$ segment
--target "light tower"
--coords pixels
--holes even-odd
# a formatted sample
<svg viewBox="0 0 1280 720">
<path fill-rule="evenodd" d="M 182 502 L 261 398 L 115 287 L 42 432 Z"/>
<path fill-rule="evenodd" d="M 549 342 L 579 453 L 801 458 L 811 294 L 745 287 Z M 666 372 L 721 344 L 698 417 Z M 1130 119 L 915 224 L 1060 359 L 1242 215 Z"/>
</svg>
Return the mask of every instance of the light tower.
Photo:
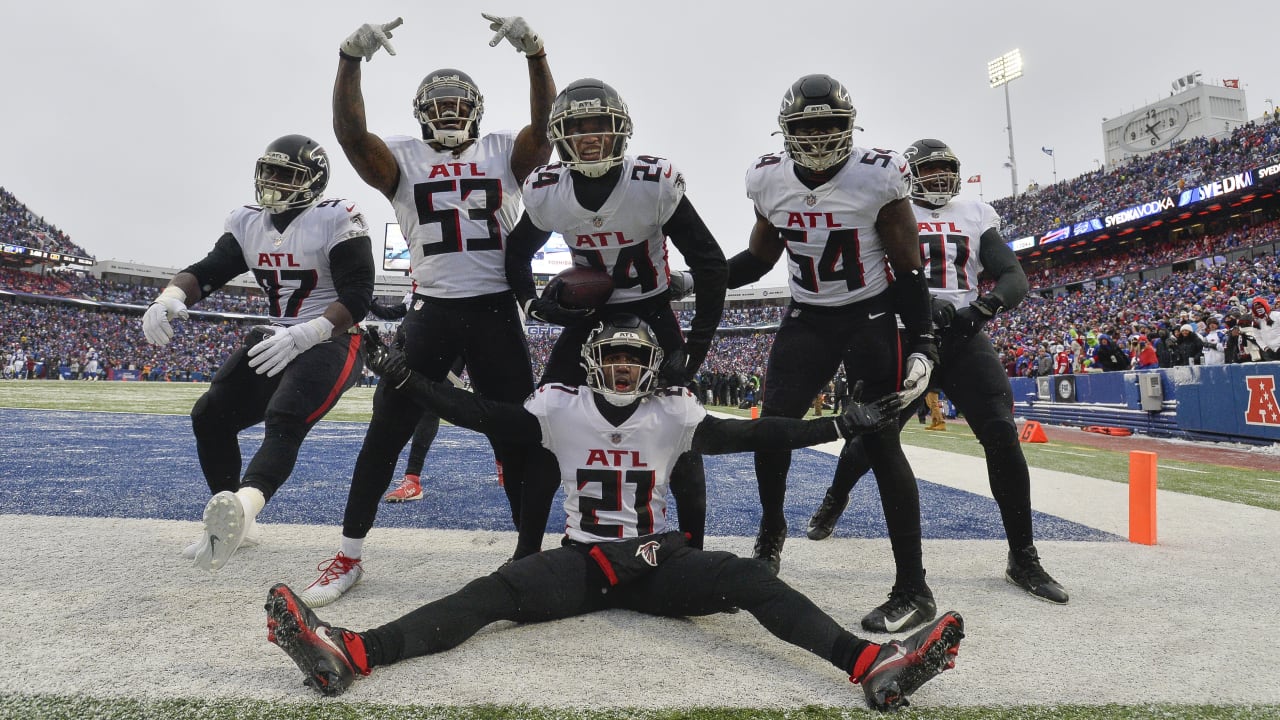
<svg viewBox="0 0 1280 720">
<path fill-rule="evenodd" d="M 991 61 L 987 65 L 990 87 L 995 88 L 1003 86 L 1006 104 L 1007 128 L 1009 144 L 1009 158 L 1008 167 L 1010 168 L 1012 193 L 1015 198 L 1018 191 L 1017 170 L 1014 147 L 1009 89 L 1008 85 L 1012 81 L 1022 76 L 1023 63 L 1019 48 L 1015 49 Z"/>
</svg>

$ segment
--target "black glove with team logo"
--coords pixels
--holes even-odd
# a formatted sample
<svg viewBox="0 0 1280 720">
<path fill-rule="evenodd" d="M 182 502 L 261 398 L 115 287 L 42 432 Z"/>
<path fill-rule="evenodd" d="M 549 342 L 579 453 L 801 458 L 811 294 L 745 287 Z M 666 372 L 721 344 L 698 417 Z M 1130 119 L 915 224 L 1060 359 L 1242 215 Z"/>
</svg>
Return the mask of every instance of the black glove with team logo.
<svg viewBox="0 0 1280 720">
<path fill-rule="evenodd" d="M 966 340 L 975 336 L 981 331 L 989 320 L 1003 308 L 1003 302 L 991 293 L 977 298 L 968 306 L 958 309 L 949 329 L 949 335 Z"/>
<path fill-rule="evenodd" d="M 837 430 L 841 438 L 848 439 L 862 434 L 873 433 L 891 426 L 896 421 L 899 408 L 898 394 L 890 394 L 869 403 L 860 402 L 864 384 L 862 380 L 858 380 L 850 390 L 847 404 L 843 413 L 834 419 Z"/>
<path fill-rule="evenodd" d="M 389 348 L 382 341 L 377 331 L 371 328 L 365 328 L 363 348 L 365 354 L 366 366 L 394 388 L 400 388 L 407 382 L 412 373 L 403 352 Z"/>
<path fill-rule="evenodd" d="M 593 317 L 595 313 L 595 309 L 583 309 L 569 308 L 560 304 L 559 297 L 563 284 L 558 278 L 553 278 L 544 288 L 542 294 L 525 302 L 523 308 L 526 315 L 541 322 L 566 326 L 576 325 Z"/>
</svg>

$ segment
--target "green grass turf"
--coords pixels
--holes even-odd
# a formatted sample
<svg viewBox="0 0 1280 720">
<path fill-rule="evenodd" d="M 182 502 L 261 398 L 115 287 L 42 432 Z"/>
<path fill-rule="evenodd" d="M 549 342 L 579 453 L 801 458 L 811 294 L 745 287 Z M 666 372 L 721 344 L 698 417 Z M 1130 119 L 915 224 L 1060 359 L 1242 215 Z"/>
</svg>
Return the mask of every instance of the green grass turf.
<svg viewBox="0 0 1280 720">
<path fill-rule="evenodd" d="M 69 381 L 0 381 L 0 407 L 168 414 L 186 414 L 208 385 L 197 383 L 97 382 Z M 1264 472 L 1246 467 L 1218 466 L 1161 459 L 1158 483 L 1161 489 L 1206 497 L 1280 511 L 1280 481 Z M 1128 482 L 1128 454 L 1059 442 L 1044 444 L 1023 444 L 1023 450 L 1030 466 L 1124 483 Z M 981 457 L 982 449 L 968 429 L 958 424 L 946 433 L 925 432 L 910 422 L 903 431 L 903 444 Z M 373 388 L 354 388 L 345 394 L 327 416 L 325 420 L 367 422 L 371 414 Z M 749 410 L 712 406 L 712 410 L 748 417 Z"/>
<path fill-rule="evenodd" d="M 96 720 L 131 720 L 142 718 L 225 720 L 686 720 L 825 720 L 883 716 L 870 710 L 813 706 L 786 710 L 750 710 L 707 707 L 681 710 L 614 709 L 597 711 L 581 710 L 552 710 L 523 706 L 474 706 L 470 707 L 396 706 L 368 704 L 344 704 L 334 701 L 293 704 L 274 702 L 236 701 L 98 699 L 74 696 L 0 694 L 0 719 L 48 720 L 55 718 L 92 718 Z M 1129 706 L 980 707 L 912 709 L 903 716 L 921 720 L 1143 720 L 1151 718 L 1166 720 L 1261 720 L 1280 718 L 1280 705 L 1215 706 L 1154 704 Z"/>
</svg>

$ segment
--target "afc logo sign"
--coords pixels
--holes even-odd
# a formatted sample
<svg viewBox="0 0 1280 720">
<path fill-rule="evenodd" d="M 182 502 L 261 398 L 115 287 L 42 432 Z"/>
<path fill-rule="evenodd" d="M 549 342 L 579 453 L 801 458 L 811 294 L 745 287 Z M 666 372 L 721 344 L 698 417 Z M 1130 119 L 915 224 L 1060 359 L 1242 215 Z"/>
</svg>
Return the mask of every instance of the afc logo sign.
<svg viewBox="0 0 1280 720">
<path fill-rule="evenodd" d="M 1248 402 L 1244 420 L 1247 424 L 1280 427 L 1280 409 L 1275 392 L 1276 377 L 1269 375 L 1260 376 L 1246 376 L 1245 381 L 1248 391 Z"/>
</svg>

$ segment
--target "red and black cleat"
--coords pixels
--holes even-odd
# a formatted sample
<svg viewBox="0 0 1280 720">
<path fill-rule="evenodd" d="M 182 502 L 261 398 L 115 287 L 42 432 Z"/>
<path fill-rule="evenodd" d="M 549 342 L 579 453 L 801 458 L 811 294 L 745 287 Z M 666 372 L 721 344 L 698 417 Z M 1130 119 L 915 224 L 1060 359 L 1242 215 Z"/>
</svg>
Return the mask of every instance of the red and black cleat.
<svg viewBox="0 0 1280 720">
<path fill-rule="evenodd" d="M 370 672 L 363 642 L 357 634 L 341 628 L 326 626 L 285 584 L 276 584 L 269 592 L 265 607 L 267 614 L 268 640 L 286 652 L 304 674 L 304 683 L 327 696 L 341 695 L 354 681 L 356 674 L 366 675 Z"/>
<path fill-rule="evenodd" d="M 949 610 L 932 624 L 921 629 L 904 640 L 883 644 L 871 665 L 859 675 L 850 678 L 853 683 L 862 685 L 868 707 L 882 711 L 892 711 L 909 705 L 909 696 L 925 683 L 945 670 L 953 668 L 960 641 L 964 637 L 963 620 L 959 614 Z"/>
</svg>

